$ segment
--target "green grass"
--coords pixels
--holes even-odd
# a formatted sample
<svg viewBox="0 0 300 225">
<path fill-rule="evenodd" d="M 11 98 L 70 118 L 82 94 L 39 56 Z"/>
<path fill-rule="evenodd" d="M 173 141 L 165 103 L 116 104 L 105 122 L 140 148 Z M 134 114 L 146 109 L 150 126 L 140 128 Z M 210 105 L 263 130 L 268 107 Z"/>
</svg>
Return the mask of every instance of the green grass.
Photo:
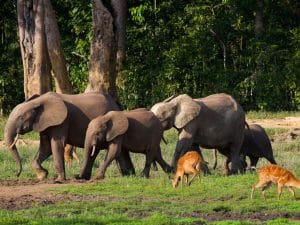
<svg viewBox="0 0 300 225">
<path fill-rule="evenodd" d="M 250 199 L 251 186 L 258 181 L 257 175 L 249 173 L 241 175 L 227 177 L 223 176 L 220 167 L 226 159 L 219 154 L 218 167 L 215 171 L 211 169 L 212 175 L 197 179 L 188 187 L 184 185 L 183 188 L 172 188 L 169 176 L 160 169 L 156 171 L 151 170 L 150 179 L 144 179 L 140 175 L 144 165 L 145 156 L 141 154 L 131 154 L 133 162 L 136 168 L 137 176 L 121 177 L 115 163 L 109 167 L 104 180 L 92 183 L 85 183 L 78 185 L 69 185 L 49 190 L 53 195 L 62 195 L 67 194 L 74 197 L 55 204 L 38 204 L 31 208 L 13 211 L 0 210 L 0 224 L 150 224 L 213 224 L 217 225 L 230 224 L 238 225 L 251 224 L 268 224 L 272 225 L 291 224 L 300 224 L 300 221 L 278 218 L 264 222 L 256 220 L 241 219 L 229 220 L 221 219 L 211 222 L 204 220 L 202 215 L 220 215 L 228 213 L 243 215 L 251 213 L 271 214 L 286 213 L 300 213 L 300 190 L 296 190 L 296 194 L 299 198 L 295 201 L 288 190 L 284 189 L 281 200 L 276 200 L 277 189 L 274 185 L 266 195 L 267 199 L 263 200 L 260 189 L 255 192 L 254 199 Z M 272 143 L 275 157 L 278 163 L 288 168 L 300 178 L 300 138 L 293 141 L 281 141 Z M 15 180 L 16 164 L 7 149 L 0 149 L 0 180 Z M 36 178 L 30 167 L 31 162 L 39 146 L 23 146 L 18 149 L 23 160 L 23 172 L 19 179 L 26 180 Z M 168 145 L 161 143 L 162 153 L 166 161 L 170 162 L 176 145 L 176 130 L 170 130 L 165 135 Z M 49 179 L 54 178 L 53 161 L 51 156 L 43 165 L 49 172 Z M 67 177 L 71 178 L 79 172 L 80 168 L 74 160 L 72 168 L 66 168 Z M 278 135 L 282 135 L 287 131 L 283 129 L 273 129 L 266 129 L 271 138 L 276 139 Z M 208 167 L 212 167 L 213 156 L 212 150 L 203 150 L 205 159 L 210 163 Z M 95 173 L 100 162 L 105 157 L 105 151 L 102 151 L 93 168 L 93 173 Z M 77 152 L 83 159 L 83 150 L 78 148 Z M 258 166 L 266 164 L 267 160 L 261 159 Z M 36 140 L 37 134 L 27 136 Z M 0 120 L 0 125 L 4 126 L 4 122 Z"/>
</svg>

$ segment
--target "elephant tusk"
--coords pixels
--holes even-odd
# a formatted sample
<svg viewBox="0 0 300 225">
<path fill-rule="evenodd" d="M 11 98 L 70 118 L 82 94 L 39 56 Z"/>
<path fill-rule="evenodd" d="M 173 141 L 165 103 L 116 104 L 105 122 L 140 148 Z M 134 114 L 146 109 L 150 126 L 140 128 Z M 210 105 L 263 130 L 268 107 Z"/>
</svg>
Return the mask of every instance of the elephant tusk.
<svg viewBox="0 0 300 225">
<path fill-rule="evenodd" d="M 9 146 L 10 149 L 15 145 L 19 137 L 19 134 L 17 134 L 15 138 L 13 143 Z"/>
<path fill-rule="evenodd" d="M 92 154 L 91 152 L 91 157 L 93 157 L 95 152 L 96 147 L 97 146 L 93 145 Z"/>
</svg>

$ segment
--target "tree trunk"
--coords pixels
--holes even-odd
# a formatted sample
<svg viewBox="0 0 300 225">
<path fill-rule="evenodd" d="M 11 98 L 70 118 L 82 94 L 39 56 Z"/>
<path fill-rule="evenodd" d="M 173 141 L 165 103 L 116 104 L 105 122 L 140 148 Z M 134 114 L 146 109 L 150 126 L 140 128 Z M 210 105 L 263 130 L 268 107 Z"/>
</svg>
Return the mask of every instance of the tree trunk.
<svg viewBox="0 0 300 225">
<path fill-rule="evenodd" d="M 255 35 L 258 36 L 262 33 L 264 29 L 263 22 L 263 0 L 256 0 L 256 4 L 255 19 L 255 27 L 254 32 L 255 30 Z"/>
<path fill-rule="evenodd" d="M 51 90 L 51 82 L 50 69 L 49 58 L 47 49 L 45 32 L 44 25 L 44 9 L 43 0 L 18 0 L 17 4 L 18 16 L 18 23 L 20 43 L 24 72 L 24 88 L 25 98 L 27 99 L 35 94 L 41 94 Z"/>
<path fill-rule="evenodd" d="M 56 21 L 55 16 L 50 0 L 44 0 L 45 18 L 45 29 L 46 33 L 47 43 L 48 52 L 52 68 L 52 73 L 54 78 L 56 90 L 57 93 L 63 93 L 72 94 L 72 88 L 71 84 L 69 80 L 64 54 L 61 46 L 60 41 L 61 40 L 58 26 Z"/>
<path fill-rule="evenodd" d="M 113 18 L 111 14 L 104 6 L 100 0 L 92 0 L 93 12 L 93 36 L 91 46 L 91 53 L 89 63 L 89 80 L 88 85 L 85 92 L 98 91 L 111 94 L 112 96 L 116 97 L 116 88 L 115 84 L 117 71 L 116 70 L 116 38 L 114 32 L 113 22 Z"/>
</svg>

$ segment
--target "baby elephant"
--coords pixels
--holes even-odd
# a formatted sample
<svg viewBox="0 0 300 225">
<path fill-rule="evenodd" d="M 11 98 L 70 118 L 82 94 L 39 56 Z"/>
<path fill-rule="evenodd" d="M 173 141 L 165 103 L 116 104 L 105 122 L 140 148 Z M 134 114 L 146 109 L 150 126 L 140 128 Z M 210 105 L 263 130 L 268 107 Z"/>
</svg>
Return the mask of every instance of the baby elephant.
<svg viewBox="0 0 300 225">
<path fill-rule="evenodd" d="M 269 162 L 273 164 L 277 164 L 274 158 L 271 143 L 267 134 L 264 129 L 264 128 L 257 124 L 249 124 L 249 129 L 245 129 L 245 135 L 242 147 L 240 152 L 242 156 L 246 157 L 247 155 L 250 159 L 250 168 L 256 168 L 257 163 L 260 157 L 261 158 L 266 158 Z"/>
<path fill-rule="evenodd" d="M 183 155 L 183 156 L 179 158 L 177 165 L 177 168 L 176 173 L 172 181 L 172 185 L 175 189 L 178 183 L 179 178 L 180 180 L 181 184 L 181 188 L 182 186 L 184 174 L 185 176 L 185 181 L 189 186 L 196 175 L 197 176 L 200 172 L 201 165 L 206 164 L 206 162 L 205 162 L 197 151 L 188 151 L 188 152 Z M 193 175 L 189 182 L 188 183 L 188 178 L 189 174 L 193 174 Z"/>
<path fill-rule="evenodd" d="M 113 160 L 121 154 L 132 164 L 129 156 L 129 152 L 144 153 L 146 156 L 146 161 L 143 173 L 144 177 L 149 177 L 151 163 L 157 161 L 165 172 L 170 173 L 172 168 L 163 160 L 161 153 L 160 142 L 163 135 L 163 129 L 159 120 L 152 112 L 145 109 L 135 109 L 137 110 L 125 111 L 111 111 L 102 116 L 97 117 L 90 122 L 86 132 L 85 147 L 85 158 L 82 170 L 79 176 L 80 178 L 89 179 L 91 175 L 92 165 L 101 148 L 107 148 L 108 150 L 106 156 L 100 167 L 95 179 L 103 179 L 107 168 Z"/>
<path fill-rule="evenodd" d="M 274 158 L 271 143 L 268 136 L 265 131 L 264 128 L 257 124 L 251 124 L 250 123 L 249 128 L 245 128 L 245 134 L 243 143 L 240 152 L 240 158 L 242 161 L 242 163 L 245 170 L 247 166 L 246 160 L 246 156 L 248 156 L 250 160 L 250 169 L 255 169 L 259 158 L 266 158 L 269 162 L 273 164 L 277 164 Z M 230 164 L 230 159 L 227 159 L 225 165 L 226 163 L 225 167 L 226 173 L 229 169 L 228 168 L 229 162 Z M 214 168 L 216 167 L 217 163 L 217 158 L 215 154 L 215 159 Z"/>
</svg>

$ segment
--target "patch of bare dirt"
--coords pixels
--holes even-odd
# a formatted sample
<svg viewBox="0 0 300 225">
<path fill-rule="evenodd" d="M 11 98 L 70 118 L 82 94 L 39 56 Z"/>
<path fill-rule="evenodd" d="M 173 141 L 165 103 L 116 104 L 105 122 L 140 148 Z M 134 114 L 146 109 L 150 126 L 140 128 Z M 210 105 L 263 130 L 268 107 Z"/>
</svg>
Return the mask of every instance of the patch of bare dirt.
<svg viewBox="0 0 300 225">
<path fill-rule="evenodd" d="M 290 129 L 295 128 L 299 128 L 300 130 L 300 117 L 284 117 L 286 118 L 278 119 L 247 119 L 247 121 L 250 125 L 250 123 L 255 123 L 260 125 L 265 128 L 288 128 Z"/>
<path fill-rule="evenodd" d="M 208 221 L 210 222 L 214 221 L 227 220 L 239 220 L 260 221 L 266 221 L 278 218 L 286 218 L 294 220 L 300 220 L 300 213 L 257 213 L 259 212 L 251 213 L 240 213 L 223 211 L 221 212 L 214 212 L 213 214 L 209 213 L 205 213 L 198 211 L 194 211 L 191 216 L 199 218 L 203 218 Z"/>
<path fill-rule="evenodd" d="M 278 119 L 247 119 L 248 124 L 252 124 L 253 123 L 258 124 L 265 128 L 281 128 L 286 129 L 286 132 L 280 132 L 274 135 L 271 139 L 272 142 L 288 142 L 293 141 L 300 138 L 300 117 L 284 117 L 286 118 Z"/>
<path fill-rule="evenodd" d="M 78 201 L 100 201 L 106 202 L 112 200 L 111 197 L 96 196 L 90 195 L 80 195 L 72 194 L 68 193 L 58 194 L 53 193 L 48 190 L 58 187 L 62 187 L 68 185 L 82 185 L 82 183 L 76 182 L 70 180 L 63 184 L 58 184 L 50 183 L 49 181 L 45 182 L 40 182 L 33 180 L 20 181 L 12 180 L 2 180 L 0 183 L 0 208 L 8 210 L 16 210 L 30 208 L 36 205 L 45 205 L 54 204 L 59 202 Z"/>
</svg>

